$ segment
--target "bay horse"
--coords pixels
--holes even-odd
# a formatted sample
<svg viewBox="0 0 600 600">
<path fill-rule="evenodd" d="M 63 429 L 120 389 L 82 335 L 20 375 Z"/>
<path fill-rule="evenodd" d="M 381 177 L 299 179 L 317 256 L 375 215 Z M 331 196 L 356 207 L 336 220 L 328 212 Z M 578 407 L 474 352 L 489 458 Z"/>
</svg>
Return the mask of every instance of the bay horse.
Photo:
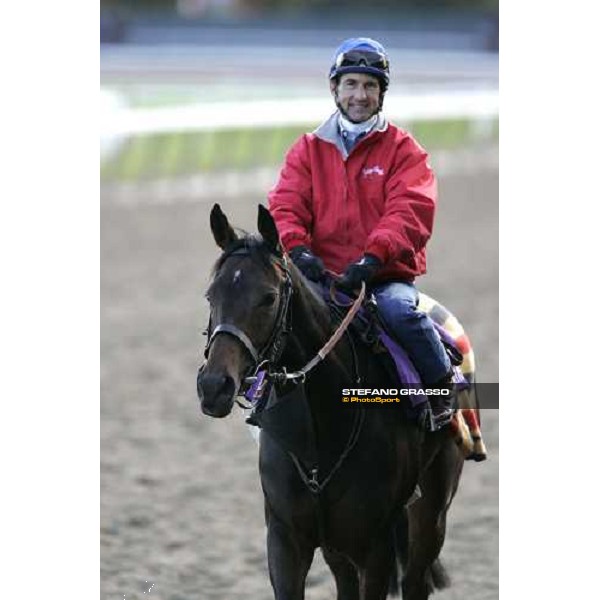
<svg viewBox="0 0 600 600">
<path fill-rule="evenodd" d="M 401 588 L 404 600 L 426 600 L 434 590 L 449 586 L 449 579 L 439 559 L 445 536 L 447 511 L 456 492 L 464 459 L 446 430 L 427 434 L 398 408 L 344 406 L 341 402 L 341 389 L 349 387 L 382 388 L 398 386 L 371 350 L 345 334 L 326 357 L 298 381 L 275 383 L 283 398 L 280 405 L 287 406 L 286 385 L 305 403 L 306 412 L 286 419 L 292 438 L 296 429 L 309 427 L 312 443 L 308 453 L 294 453 L 266 428 L 261 430 L 259 456 L 260 477 L 264 496 L 269 576 L 276 600 L 303 600 L 305 580 L 318 546 L 335 578 L 338 600 L 381 600 L 398 593 L 398 565 L 402 571 Z M 227 417 L 246 380 L 264 360 L 284 374 L 298 371 L 319 352 L 336 327 L 326 302 L 283 252 L 274 220 L 266 208 L 258 206 L 258 235 L 237 235 L 217 203 L 211 211 L 210 224 L 215 241 L 223 252 L 215 264 L 207 296 L 211 308 L 205 362 L 198 371 L 197 390 L 203 414 L 214 418 Z"/>
</svg>

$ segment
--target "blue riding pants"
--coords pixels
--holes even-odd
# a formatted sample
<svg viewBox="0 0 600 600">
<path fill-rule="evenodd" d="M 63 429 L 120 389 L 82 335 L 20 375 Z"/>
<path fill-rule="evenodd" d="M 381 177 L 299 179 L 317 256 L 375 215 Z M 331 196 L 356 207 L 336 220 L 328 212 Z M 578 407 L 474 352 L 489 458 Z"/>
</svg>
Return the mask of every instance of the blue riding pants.
<svg viewBox="0 0 600 600">
<path fill-rule="evenodd" d="M 401 344 L 411 359 L 423 381 L 427 385 L 436 384 L 450 372 L 451 364 L 440 338 L 431 320 L 424 312 L 417 310 L 418 293 L 414 284 L 406 282 L 391 282 L 374 286 L 373 291 L 377 304 L 380 317 L 393 335 Z"/>
</svg>

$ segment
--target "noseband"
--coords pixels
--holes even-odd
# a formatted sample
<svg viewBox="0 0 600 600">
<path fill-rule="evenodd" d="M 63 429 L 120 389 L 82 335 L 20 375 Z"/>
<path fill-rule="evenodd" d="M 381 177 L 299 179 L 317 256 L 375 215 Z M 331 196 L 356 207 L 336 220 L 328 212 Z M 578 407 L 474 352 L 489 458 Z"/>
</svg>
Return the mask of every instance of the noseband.
<svg viewBox="0 0 600 600">
<path fill-rule="evenodd" d="M 283 350 L 286 335 L 291 332 L 290 305 L 293 288 L 285 255 L 275 261 L 275 265 L 283 274 L 283 280 L 280 290 L 280 301 L 277 314 L 271 334 L 262 349 L 258 350 L 247 334 L 235 325 L 229 324 L 220 324 L 212 329 L 210 322 L 208 330 L 209 335 L 204 353 L 205 358 L 208 358 L 209 350 L 217 335 L 224 334 L 232 336 L 238 340 L 252 358 L 254 364 L 251 369 L 254 370 L 263 363 L 275 364 L 280 357 Z M 250 250 L 244 246 L 233 251 L 225 257 L 236 256 L 250 256 Z"/>
</svg>

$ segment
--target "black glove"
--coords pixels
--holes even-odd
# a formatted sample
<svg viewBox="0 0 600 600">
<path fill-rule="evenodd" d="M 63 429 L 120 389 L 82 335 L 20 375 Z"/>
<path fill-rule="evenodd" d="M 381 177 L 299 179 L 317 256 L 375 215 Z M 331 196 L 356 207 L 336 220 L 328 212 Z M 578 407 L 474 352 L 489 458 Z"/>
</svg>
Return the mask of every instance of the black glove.
<svg viewBox="0 0 600 600">
<path fill-rule="evenodd" d="M 297 246 L 290 251 L 289 254 L 292 260 L 304 275 L 306 277 L 311 280 L 316 282 L 323 278 L 325 271 L 324 263 L 320 258 L 315 255 L 305 246 Z"/>
<path fill-rule="evenodd" d="M 350 291 L 361 288 L 360 287 L 363 280 L 367 286 L 383 264 L 377 257 L 367 254 L 357 262 L 351 264 L 346 270 L 341 279 L 337 281 L 336 285 L 343 290 Z"/>
</svg>

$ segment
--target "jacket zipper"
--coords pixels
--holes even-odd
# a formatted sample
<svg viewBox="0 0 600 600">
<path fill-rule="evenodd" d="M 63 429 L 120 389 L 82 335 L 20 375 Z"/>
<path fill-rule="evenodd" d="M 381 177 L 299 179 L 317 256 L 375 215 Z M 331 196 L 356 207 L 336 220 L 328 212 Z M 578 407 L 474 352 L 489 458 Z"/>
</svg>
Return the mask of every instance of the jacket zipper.
<svg viewBox="0 0 600 600">
<path fill-rule="evenodd" d="M 350 231 L 349 208 L 349 182 L 347 166 L 348 164 L 348 158 L 343 162 L 344 176 L 344 196 L 345 214 L 344 216 L 345 242 L 347 246 L 351 241 Z"/>
</svg>

